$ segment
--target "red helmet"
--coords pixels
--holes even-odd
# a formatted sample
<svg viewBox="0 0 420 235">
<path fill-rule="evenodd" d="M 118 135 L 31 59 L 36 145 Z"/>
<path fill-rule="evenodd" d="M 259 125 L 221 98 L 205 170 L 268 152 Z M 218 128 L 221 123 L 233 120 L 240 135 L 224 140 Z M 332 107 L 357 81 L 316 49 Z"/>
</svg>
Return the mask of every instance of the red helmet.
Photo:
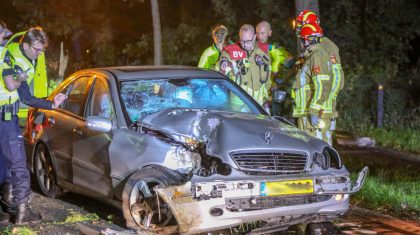
<svg viewBox="0 0 420 235">
<path fill-rule="evenodd" d="M 302 27 L 303 26 L 309 23 L 314 23 L 318 25 L 319 25 L 319 19 L 317 15 L 313 12 L 309 10 L 305 10 L 301 12 L 296 19 L 295 25 L 295 29 L 297 33 L 298 37 L 299 35 L 299 33 Z"/>
<path fill-rule="evenodd" d="M 323 32 L 321 28 L 318 24 L 314 23 L 306 23 L 301 29 L 299 33 L 299 35 L 305 42 L 305 46 L 308 46 L 314 43 L 315 42 L 319 42 L 320 40 L 323 36 Z"/>
</svg>

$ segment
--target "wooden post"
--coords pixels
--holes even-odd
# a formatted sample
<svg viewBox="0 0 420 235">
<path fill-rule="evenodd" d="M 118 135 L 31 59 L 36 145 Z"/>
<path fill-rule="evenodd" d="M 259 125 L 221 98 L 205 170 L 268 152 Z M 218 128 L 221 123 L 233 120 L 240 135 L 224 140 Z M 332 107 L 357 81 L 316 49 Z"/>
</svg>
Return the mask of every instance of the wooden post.
<svg viewBox="0 0 420 235">
<path fill-rule="evenodd" d="M 378 87 L 377 100 L 378 100 L 377 107 L 377 127 L 380 128 L 383 126 L 383 117 L 384 109 L 383 105 L 384 93 L 384 87 L 383 83 L 378 83 Z"/>
</svg>

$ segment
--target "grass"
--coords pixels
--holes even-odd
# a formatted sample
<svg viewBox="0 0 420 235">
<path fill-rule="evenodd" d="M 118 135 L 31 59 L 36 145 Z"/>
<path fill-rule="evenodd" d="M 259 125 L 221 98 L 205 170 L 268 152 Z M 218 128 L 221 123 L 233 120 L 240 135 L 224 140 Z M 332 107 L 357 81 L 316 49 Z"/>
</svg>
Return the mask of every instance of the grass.
<svg viewBox="0 0 420 235">
<path fill-rule="evenodd" d="M 72 223 L 86 221 L 94 221 L 99 220 L 99 216 L 93 213 L 83 214 L 77 212 L 71 211 L 70 210 L 70 215 L 65 219 L 64 223 Z"/>
<path fill-rule="evenodd" d="M 420 219 L 420 196 L 420 180 L 411 181 L 394 182 L 385 180 L 379 176 L 369 176 L 366 181 L 361 191 L 352 197 L 352 202 L 355 204 L 372 209 L 386 212 L 395 213 L 401 215 Z"/>
<path fill-rule="evenodd" d="M 400 217 L 415 219 L 420 219 L 420 174 L 416 166 L 393 166 L 392 162 L 382 165 L 358 158 L 357 159 L 344 156 L 345 164 L 348 169 L 352 172 L 356 172 L 361 169 L 363 165 L 369 165 L 370 171 L 361 190 L 357 193 L 352 195 L 351 200 L 352 204 L 390 214 Z M 351 178 L 356 178 L 357 174 L 353 173 Z"/>
<path fill-rule="evenodd" d="M 377 144 L 384 147 L 413 152 L 420 153 L 420 129 L 398 128 L 377 128 L 371 127 L 362 131 L 362 134 L 374 138 Z"/>
<path fill-rule="evenodd" d="M 69 210 L 70 215 L 62 222 L 54 222 L 54 224 L 63 224 L 80 222 L 87 221 L 96 221 L 100 219 L 98 215 L 93 213 L 83 214 L 80 213 L 73 210 Z"/>
<path fill-rule="evenodd" d="M 27 227 L 14 227 L 13 229 L 9 228 L 6 228 L 6 229 L 2 231 L 0 229 L 0 234 L 5 235 L 35 235 L 38 233 Z"/>
</svg>

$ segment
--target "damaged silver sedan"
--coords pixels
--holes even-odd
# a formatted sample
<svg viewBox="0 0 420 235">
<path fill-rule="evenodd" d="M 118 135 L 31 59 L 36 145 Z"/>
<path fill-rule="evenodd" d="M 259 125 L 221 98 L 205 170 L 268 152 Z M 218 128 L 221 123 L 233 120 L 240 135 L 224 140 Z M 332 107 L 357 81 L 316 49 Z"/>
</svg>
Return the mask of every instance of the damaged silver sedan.
<svg viewBox="0 0 420 235">
<path fill-rule="evenodd" d="M 122 208 L 128 228 L 155 230 L 165 233 L 192 234 L 223 229 L 257 221 L 260 226 L 253 228 L 253 233 L 264 233 L 281 230 L 298 223 L 314 224 L 329 221 L 345 213 L 349 208 L 349 195 L 360 189 L 367 174 L 367 167 L 361 171 L 356 182 L 351 182 L 349 173 L 342 163 L 338 152 L 321 140 L 311 137 L 278 117 L 269 116 L 257 103 L 233 82 L 218 73 L 189 67 L 166 66 L 162 67 L 119 67 L 83 70 L 72 75 L 59 86 L 50 98 L 59 92 L 67 94 L 68 98 L 60 108 L 53 110 L 30 109 L 25 135 L 29 167 L 36 174 L 36 180 L 45 196 L 55 197 L 66 191 L 76 192 L 102 200 Z"/>
</svg>

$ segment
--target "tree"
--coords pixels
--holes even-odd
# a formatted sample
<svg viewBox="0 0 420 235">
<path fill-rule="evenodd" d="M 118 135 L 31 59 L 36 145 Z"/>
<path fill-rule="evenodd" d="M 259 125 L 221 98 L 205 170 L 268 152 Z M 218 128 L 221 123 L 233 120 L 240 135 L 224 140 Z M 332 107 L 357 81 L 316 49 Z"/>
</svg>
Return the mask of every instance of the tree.
<svg viewBox="0 0 420 235">
<path fill-rule="evenodd" d="M 315 13 L 319 16 L 320 16 L 319 5 L 318 0 L 295 0 L 296 12 L 296 16 L 301 12 L 304 10 L 310 10 Z"/>
<path fill-rule="evenodd" d="M 160 18 L 159 5 L 158 0 L 151 0 L 151 6 L 153 22 L 153 28 L 154 48 L 154 64 L 157 65 L 161 65 L 162 63 L 162 56 L 161 29 Z"/>
</svg>

